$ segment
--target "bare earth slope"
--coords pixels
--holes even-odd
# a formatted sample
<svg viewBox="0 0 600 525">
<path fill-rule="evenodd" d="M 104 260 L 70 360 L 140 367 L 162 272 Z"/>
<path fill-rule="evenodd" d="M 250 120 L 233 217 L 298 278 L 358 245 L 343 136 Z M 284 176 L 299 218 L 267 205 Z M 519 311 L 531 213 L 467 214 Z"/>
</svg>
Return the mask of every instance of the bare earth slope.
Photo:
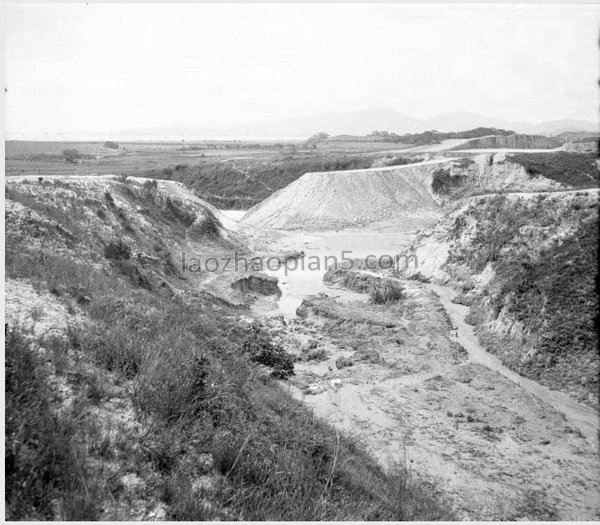
<svg viewBox="0 0 600 525">
<path fill-rule="evenodd" d="M 458 149 L 500 148 L 521 149 L 552 149 L 561 147 L 563 143 L 559 140 L 543 136 L 515 134 L 507 136 L 491 136 L 472 139 L 453 148 Z"/>
<path fill-rule="evenodd" d="M 249 210 L 242 220 L 244 224 L 266 228 L 293 230 L 298 229 L 309 229 L 322 230 L 361 226 L 385 220 L 397 223 L 406 231 L 430 225 L 440 217 L 440 209 L 431 192 L 432 173 L 448 160 L 441 160 L 395 167 L 307 174 Z"/>
</svg>

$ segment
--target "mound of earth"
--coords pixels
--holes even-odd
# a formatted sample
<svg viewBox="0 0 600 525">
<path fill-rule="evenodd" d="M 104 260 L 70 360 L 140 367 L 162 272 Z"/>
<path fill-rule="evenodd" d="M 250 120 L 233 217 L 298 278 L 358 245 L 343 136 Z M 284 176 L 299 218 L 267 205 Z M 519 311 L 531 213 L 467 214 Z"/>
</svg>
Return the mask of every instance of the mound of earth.
<svg viewBox="0 0 600 525">
<path fill-rule="evenodd" d="M 289 230 L 302 229 L 324 230 L 363 226 L 384 221 L 396 224 L 406 231 L 417 229 L 433 224 L 440 216 L 440 206 L 436 201 L 431 187 L 432 177 L 435 170 L 449 162 L 447 159 L 393 167 L 371 169 L 308 173 L 249 210 L 241 220 L 244 224 L 269 228 Z"/>
</svg>

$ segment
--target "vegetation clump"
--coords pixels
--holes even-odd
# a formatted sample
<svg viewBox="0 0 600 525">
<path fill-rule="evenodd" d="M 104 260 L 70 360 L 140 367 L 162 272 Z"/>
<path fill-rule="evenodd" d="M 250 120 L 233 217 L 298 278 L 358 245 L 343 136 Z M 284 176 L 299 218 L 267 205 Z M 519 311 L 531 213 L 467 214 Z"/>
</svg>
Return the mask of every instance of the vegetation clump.
<svg viewBox="0 0 600 525">
<path fill-rule="evenodd" d="M 463 187 L 464 183 L 465 177 L 461 175 L 453 175 L 449 169 L 438 168 L 433 173 L 431 186 L 435 194 L 447 196 L 450 195 Z"/>
<path fill-rule="evenodd" d="M 369 290 L 370 301 L 376 304 L 384 304 L 396 302 L 404 298 L 405 297 L 404 290 L 400 283 L 395 282 L 388 279 L 386 279 L 376 283 L 373 283 Z"/>
<path fill-rule="evenodd" d="M 281 379 L 285 379 L 294 374 L 294 356 L 285 351 L 285 349 L 271 339 L 268 334 L 256 326 L 253 326 L 243 344 L 244 352 L 250 356 L 251 360 L 272 368 L 272 372 L 273 376 Z"/>
<path fill-rule="evenodd" d="M 115 241 L 111 241 L 105 246 L 104 250 L 104 254 L 105 258 L 109 259 L 120 260 L 126 260 L 131 258 L 131 250 L 130 246 L 121 239 Z"/>
<path fill-rule="evenodd" d="M 178 200 L 167 197 L 166 200 L 166 206 L 167 210 L 174 218 L 182 223 L 186 227 L 188 227 L 195 223 L 196 215 L 190 211 L 186 210 Z"/>
<path fill-rule="evenodd" d="M 600 183 L 600 170 L 597 160 L 597 155 L 593 153 L 559 152 L 549 153 L 523 153 L 507 155 L 506 160 L 522 165 L 531 177 L 542 176 L 573 188 L 597 188 Z"/>
<path fill-rule="evenodd" d="M 81 159 L 81 155 L 79 151 L 76 149 L 64 149 L 62 153 L 64 158 L 67 163 L 74 163 Z"/>
</svg>

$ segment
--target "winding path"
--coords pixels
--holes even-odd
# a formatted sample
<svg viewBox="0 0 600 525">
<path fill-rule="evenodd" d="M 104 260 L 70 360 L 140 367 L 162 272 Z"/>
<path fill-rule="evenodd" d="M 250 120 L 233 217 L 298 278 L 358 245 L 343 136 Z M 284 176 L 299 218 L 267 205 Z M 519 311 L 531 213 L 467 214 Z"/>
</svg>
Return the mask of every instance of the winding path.
<svg viewBox="0 0 600 525">
<path fill-rule="evenodd" d="M 565 415 L 568 421 L 580 431 L 592 444 L 596 450 L 600 449 L 600 421 L 598 413 L 592 408 L 575 401 L 568 395 L 548 388 L 522 376 L 503 365 L 497 357 L 489 353 L 480 345 L 473 328 L 464 321 L 465 317 L 469 311 L 469 307 L 453 303 L 451 299 L 455 294 L 450 288 L 434 284 L 426 285 L 438 295 L 441 303 L 450 316 L 457 329 L 458 341 L 467 351 L 472 362 L 480 364 L 502 375 L 539 399 L 543 401 Z"/>
</svg>

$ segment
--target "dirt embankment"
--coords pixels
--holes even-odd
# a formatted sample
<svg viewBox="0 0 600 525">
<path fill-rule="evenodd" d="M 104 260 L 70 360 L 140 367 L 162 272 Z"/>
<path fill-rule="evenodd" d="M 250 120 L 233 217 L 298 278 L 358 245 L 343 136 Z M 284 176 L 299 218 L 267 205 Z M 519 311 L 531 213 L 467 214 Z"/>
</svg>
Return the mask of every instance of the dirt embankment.
<svg viewBox="0 0 600 525">
<path fill-rule="evenodd" d="M 598 311 L 598 300 L 595 292 L 598 190 L 586 190 L 552 193 L 521 193 L 473 197 L 449 214 L 433 228 L 420 234 L 407 253 L 415 255 L 418 260 L 418 268 L 406 268 L 404 275 L 420 275 L 455 288 L 458 295 L 456 301 L 471 307 L 469 321 L 475 325 L 481 344 L 499 357 L 504 364 L 524 376 L 571 395 L 576 400 L 594 407 L 598 407 L 598 378 L 600 367 L 594 321 Z"/>
<path fill-rule="evenodd" d="M 563 141 L 553 138 L 543 136 L 533 135 L 515 134 L 506 136 L 491 136 L 472 139 L 452 148 L 456 150 L 471 149 L 503 148 L 507 149 L 552 149 L 562 147 Z"/>
<path fill-rule="evenodd" d="M 266 228 L 292 230 L 299 229 L 327 230 L 361 226 L 384 221 L 398 224 L 400 231 L 411 231 L 435 222 L 440 217 L 440 210 L 431 190 L 432 173 L 438 167 L 449 161 L 441 160 L 386 168 L 313 173 L 308 173 L 248 211 L 242 220 L 243 224 Z"/>
<path fill-rule="evenodd" d="M 231 283 L 231 287 L 244 293 L 254 293 L 262 295 L 272 295 L 279 296 L 281 295 L 281 291 L 278 286 L 278 279 L 275 277 L 259 274 L 245 276 L 240 278 Z"/>
</svg>

